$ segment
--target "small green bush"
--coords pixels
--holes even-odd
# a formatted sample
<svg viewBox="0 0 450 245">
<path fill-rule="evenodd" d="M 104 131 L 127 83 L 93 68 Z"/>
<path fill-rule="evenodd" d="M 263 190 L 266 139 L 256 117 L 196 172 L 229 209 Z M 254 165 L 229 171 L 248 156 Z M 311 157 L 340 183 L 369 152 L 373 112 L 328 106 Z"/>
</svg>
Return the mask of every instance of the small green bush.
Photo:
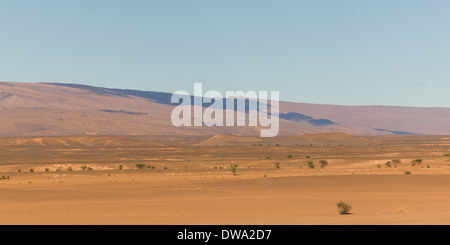
<svg viewBox="0 0 450 245">
<path fill-rule="evenodd" d="M 275 168 L 280 169 L 280 164 L 281 163 L 277 162 L 274 164 Z"/>
<path fill-rule="evenodd" d="M 319 161 L 320 167 L 321 169 L 322 167 L 322 169 L 326 167 L 328 164 L 329 163 L 325 160 L 321 160 Z"/>
<path fill-rule="evenodd" d="M 314 162 L 312 161 L 308 161 L 307 163 L 309 168 L 313 168 L 311 169 L 315 168 Z"/>
<path fill-rule="evenodd" d="M 294 156 L 291 155 L 287 155 L 287 158 L 290 159 Z"/>
<path fill-rule="evenodd" d="M 338 213 L 341 215 L 350 214 L 350 212 L 352 208 L 352 206 L 342 201 L 338 201 L 340 202 L 336 203 L 338 209 Z"/>
<path fill-rule="evenodd" d="M 230 169 L 233 175 L 236 175 L 237 169 L 239 165 L 237 164 L 230 164 Z"/>
<path fill-rule="evenodd" d="M 409 171 L 405 171 L 405 173 L 404 171 L 405 175 L 410 175 L 412 173 Z"/>
<path fill-rule="evenodd" d="M 412 160 L 411 163 L 412 166 L 417 166 L 415 165 L 420 166 L 423 160 L 421 159 L 414 159 L 416 160 Z"/>
<path fill-rule="evenodd" d="M 136 164 L 136 168 L 140 169 L 144 169 L 146 166 L 146 164 Z"/>
</svg>

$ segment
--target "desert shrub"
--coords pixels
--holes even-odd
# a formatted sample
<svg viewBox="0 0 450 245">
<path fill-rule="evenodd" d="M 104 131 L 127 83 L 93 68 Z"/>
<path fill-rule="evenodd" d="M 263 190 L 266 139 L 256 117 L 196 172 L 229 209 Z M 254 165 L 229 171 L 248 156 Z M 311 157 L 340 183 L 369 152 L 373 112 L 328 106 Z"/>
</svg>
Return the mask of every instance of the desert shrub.
<svg viewBox="0 0 450 245">
<path fill-rule="evenodd" d="M 169 168 L 165 167 L 162 169 L 166 170 Z"/>
<path fill-rule="evenodd" d="M 287 158 L 290 159 L 294 156 L 291 155 L 287 155 Z"/>
<path fill-rule="evenodd" d="M 29 171 L 30 173 L 34 173 L 34 169 L 32 167 Z"/>
<path fill-rule="evenodd" d="M 430 168 L 430 165 L 427 165 L 427 168 Z"/>
<path fill-rule="evenodd" d="M 88 167 L 87 169 L 88 171 L 92 171 L 94 169 L 92 167 Z"/>
<path fill-rule="evenodd" d="M 87 170 L 87 166 L 84 165 L 80 167 L 83 171 L 86 171 Z"/>
<path fill-rule="evenodd" d="M 237 164 L 230 164 L 230 169 L 233 175 L 236 175 L 237 169 L 239 165 Z"/>
<path fill-rule="evenodd" d="M 123 169 L 123 165 L 119 165 L 118 167 L 120 171 L 121 170 Z"/>
<path fill-rule="evenodd" d="M 20 173 L 21 171 L 21 169 L 19 169 L 16 171 Z"/>
<path fill-rule="evenodd" d="M 321 168 L 325 168 L 328 164 L 329 163 L 325 160 L 320 160 L 319 163 Z"/>
<path fill-rule="evenodd" d="M 377 165 L 378 168 L 381 168 L 381 165 Z"/>
<path fill-rule="evenodd" d="M 45 168 L 45 172 L 49 172 L 49 168 Z"/>
<path fill-rule="evenodd" d="M 391 168 L 392 166 L 391 167 L 391 162 L 389 161 L 388 160 L 385 164 L 385 166 Z"/>
<path fill-rule="evenodd" d="M 392 161 L 391 162 L 395 164 L 400 164 L 401 163 L 401 159 L 392 159 Z"/>
<path fill-rule="evenodd" d="M 271 157 L 266 157 L 266 159 L 271 159 Z"/>
<path fill-rule="evenodd" d="M 308 161 L 307 163 L 309 168 L 315 168 L 314 162 L 312 161 Z"/>
<path fill-rule="evenodd" d="M 405 173 L 404 171 L 405 175 L 410 175 L 412 173 L 409 171 L 405 171 Z"/>
<path fill-rule="evenodd" d="M 415 165 L 420 166 L 423 160 L 421 159 L 414 159 L 416 160 L 412 160 L 411 163 L 412 166 L 417 166 Z"/>
<path fill-rule="evenodd" d="M 309 156 L 305 156 L 305 158 L 309 159 L 311 157 Z"/>
<path fill-rule="evenodd" d="M 444 156 L 450 156 L 450 154 L 446 153 L 448 154 L 444 154 Z"/>
<path fill-rule="evenodd" d="M 349 214 L 352 208 L 352 206 L 342 201 L 338 201 L 340 202 L 336 203 L 338 209 L 338 213 L 341 215 Z"/>
<path fill-rule="evenodd" d="M 73 170 L 72 167 L 69 167 L 68 166 L 67 171 L 72 171 Z"/>
<path fill-rule="evenodd" d="M 280 164 L 281 163 L 277 162 L 274 164 L 275 168 L 280 169 Z"/>
<path fill-rule="evenodd" d="M 136 164 L 136 168 L 140 169 L 144 169 L 146 166 L 146 164 Z"/>
</svg>

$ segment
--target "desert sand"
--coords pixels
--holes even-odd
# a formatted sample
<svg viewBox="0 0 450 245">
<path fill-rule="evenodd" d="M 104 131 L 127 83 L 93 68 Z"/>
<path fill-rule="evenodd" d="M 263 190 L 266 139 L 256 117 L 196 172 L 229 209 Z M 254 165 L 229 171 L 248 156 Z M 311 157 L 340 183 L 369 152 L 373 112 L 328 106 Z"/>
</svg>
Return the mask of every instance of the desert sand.
<svg viewBox="0 0 450 245">
<path fill-rule="evenodd" d="M 221 135 L 213 137 L 115 136 L 43 137 L 0 138 L 0 176 L 6 176 L 0 182 L 0 224 L 253 224 L 450 224 L 450 155 L 450 136 L 382 136 L 358 137 L 342 134 L 326 134 L 295 137 L 283 137 L 267 139 Z M 353 206 L 350 215 L 338 215 L 336 203 L 341 200 Z M 400 158 L 401 162 L 387 167 L 385 162 Z M 239 165 L 235 176 L 230 170 L 229 164 Z M 326 160 L 329 164 L 322 169 L 319 164 L 319 160 Z M 423 159 L 421 164 L 411 165 L 413 159 Z M 307 161 L 313 161 L 316 168 L 309 168 Z M 142 170 L 138 168 L 137 164 L 145 164 Z"/>
</svg>

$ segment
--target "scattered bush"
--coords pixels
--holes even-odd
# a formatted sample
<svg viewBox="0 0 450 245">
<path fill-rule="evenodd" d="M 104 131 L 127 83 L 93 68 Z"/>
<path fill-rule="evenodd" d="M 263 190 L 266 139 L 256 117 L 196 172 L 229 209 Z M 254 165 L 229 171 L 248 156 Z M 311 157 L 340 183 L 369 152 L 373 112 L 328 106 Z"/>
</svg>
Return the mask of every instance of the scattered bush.
<svg viewBox="0 0 450 245">
<path fill-rule="evenodd" d="M 281 163 L 277 162 L 274 164 L 275 168 L 280 169 L 280 164 Z"/>
<path fill-rule="evenodd" d="M 49 172 L 49 168 L 45 168 L 45 172 Z"/>
<path fill-rule="evenodd" d="M 430 165 L 427 165 L 427 168 L 430 168 Z"/>
<path fill-rule="evenodd" d="M 86 171 L 87 170 L 87 166 L 84 165 L 80 167 L 82 170 L 82 171 Z"/>
<path fill-rule="evenodd" d="M 121 170 L 123 169 L 123 165 L 119 165 L 118 167 L 120 171 Z"/>
<path fill-rule="evenodd" d="M 392 161 L 391 162 L 395 164 L 400 164 L 401 163 L 401 159 L 392 159 Z"/>
<path fill-rule="evenodd" d="M 313 168 L 311 169 L 315 168 L 314 162 L 312 161 L 308 161 L 307 163 L 309 168 Z"/>
<path fill-rule="evenodd" d="M 239 165 L 237 164 L 230 164 L 230 169 L 234 176 L 235 174 L 236 176 L 237 169 Z"/>
<path fill-rule="evenodd" d="M 389 161 L 388 160 L 385 164 L 385 166 L 391 168 L 392 166 L 391 167 L 391 162 Z"/>
<path fill-rule="evenodd" d="M 329 163 L 325 160 L 320 160 L 319 163 L 321 168 L 325 168 L 328 164 Z"/>
<path fill-rule="evenodd" d="M 92 167 L 88 167 L 87 169 L 88 171 L 92 171 L 94 169 Z"/>
<path fill-rule="evenodd" d="M 404 171 L 405 175 L 410 175 L 412 173 L 409 171 L 405 171 L 405 173 Z"/>
<path fill-rule="evenodd" d="M 34 173 L 34 169 L 31 168 L 29 171 L 30 173 Z"/>
<path fill-rule="evenodd" d="M 21 171 L 21 169 L 19 169 L 16 171 L 20 173 Z"/>
<path fill-rule="evenodd" d="M 381 168 L 381 165 L 377 165 L 378 168 Z"/>
<path fill-rule="evenodd" d="M 414 159 L 416 160 L 412 160 L 411 163 L 412 166 L 417 166 L 415 165 L 420 166 L 423 160 L 421 159 Z"/>
<path fill-rule="evenodd" d="M 146 164 L 136 164 L 136 168 L 140 169 L 144 169 L 146 166 Z"/>
<path fill-rule="evenodd" d="M 165 167 L 162 169 L 166 170 L 169 168 Z"/>
<path fill-rule="evenodd" d="M 338 209 L 338 213 L 341 215 L 350 214 L 350 212 L 352 208 L 352 206 L 342 201 L 338 201 L 340 202 L 336 203 Z"/>
<path fill-rule="evenodd" d="M 309 159 L 310 157 L 311 156 L 306 156 L 304 157 Z"/>
<path fill-rule="evenodd" d="M 290 159 L 294 156 L 291 155 L 287 155 L 287 158 Z"/>
</svg>

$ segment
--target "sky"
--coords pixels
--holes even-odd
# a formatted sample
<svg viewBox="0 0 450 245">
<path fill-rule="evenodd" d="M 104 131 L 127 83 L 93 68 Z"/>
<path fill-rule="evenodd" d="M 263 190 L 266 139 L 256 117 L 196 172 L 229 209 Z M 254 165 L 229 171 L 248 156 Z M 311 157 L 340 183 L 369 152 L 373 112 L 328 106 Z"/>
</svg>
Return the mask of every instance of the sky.
<svg viewBox="0 0 450 245">
<path fill-rule="evenodd" d="M 328 0 L 159 0 L 0 0 L 0 81 L 74 83 L 105 87 L 168 92 L 183 90 L 193 92 L 193 83 L 203 82 L 203 91 L 216 90 L 224 94 L 228 90 L 279 91 L 281 100 L 298 102 L 346 105 L 389 105 L 431 107 L 450 107 L 450 1 L 446 0 L 371 0 Z"/>
</svg>

